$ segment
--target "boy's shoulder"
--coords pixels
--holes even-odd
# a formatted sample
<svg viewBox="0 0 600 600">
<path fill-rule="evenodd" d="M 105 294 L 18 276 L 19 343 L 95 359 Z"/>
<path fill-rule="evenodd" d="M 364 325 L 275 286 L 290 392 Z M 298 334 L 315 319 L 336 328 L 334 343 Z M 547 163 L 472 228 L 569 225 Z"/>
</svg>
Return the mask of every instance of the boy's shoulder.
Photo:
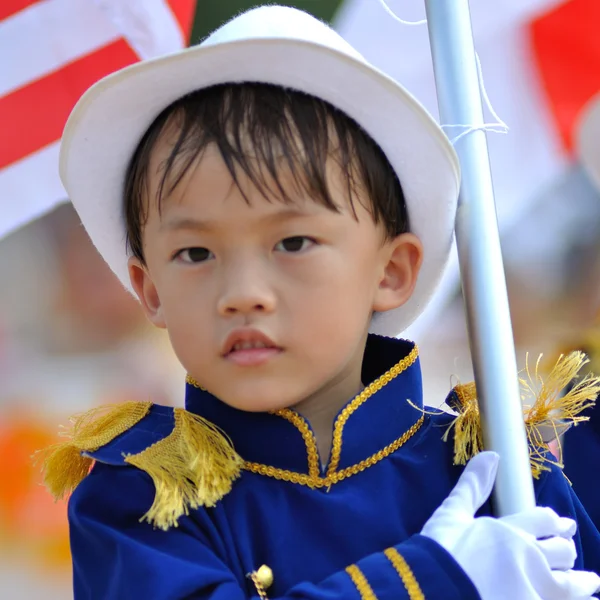
<svg viewBox="0 0 600 600">
<path fill-rule="evenodd" d="M 600 377 L 590 375 L 578 376 L 587 359 L 583 352 L 575 351 L 560 357 L 544 378 L 539 374 L 539 360 L 534 372 L 528 366 L 525 370 L 526 377 L 520 380 L 523 406 L 523 416 L 529 448 L 532 473 L 536 480 L 547 480 L 541 475 L 562 470 L 562 459 L 552 451 L 557 439 L 575 426 L 589 420 L 589 414 L 595 405 L 600 392 Z M 444 403 L 456 414 L 445 429 L 444 441 L 452 441 L 454 464 L 465 465 L 467 461 L 484 448 L 477 389 L 474 381 L 454 386 Z M 447 417 L 440 417 L 447 424 Z"/>
<path fill-rule="evenodd" d="M 153 525 L 165 530 L 177 524 L 179 518 L 191 509 L 213 506 L 231 490 L 232 483 L 240 474 L 242 462 L 226 436 L 214 425 L 201 417 L 183 409 L 157 405 L 147 402 L 128 402 L 122 404 L 98 408 L 73 418 L 68 441 L 51 447 L 45 453 L 44 466 L 46 486 L 57 499 L 70 495 L 89 474 L 95 463 L 119 467 L 132 466 L 149 475 L 155 486 L 155 500 L 145 517 Z"/>
<path fill-rule="evenodd" d="M 144 416 L 138 421 L 130 425 L 124 431 L 120 432 L 121 427 L 115 427 L 107 426 L 102 433 L 107 442 L 96 448 L 82 449 L 81 453 L 83 457 L 102 463 L 115 466 L 126 466 L 131 464 L 131 459 L 146 451 L 158 443 L 162 442 L 174 433 L 176 408 L 148 403 L 137 403 L 144 412 Z M 121 409 L 115 407 L 115 413 Z M 114 421 L 119 421 L 118 416 Z"/>
</svg>

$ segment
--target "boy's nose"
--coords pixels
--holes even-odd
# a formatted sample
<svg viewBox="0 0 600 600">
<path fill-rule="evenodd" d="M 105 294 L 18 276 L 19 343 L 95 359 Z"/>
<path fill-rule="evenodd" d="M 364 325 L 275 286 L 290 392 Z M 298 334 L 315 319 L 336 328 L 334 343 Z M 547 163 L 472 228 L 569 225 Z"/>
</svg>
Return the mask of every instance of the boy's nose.
<svg viewBox="0 0 600 600">
<path fill-rule="evenodd" d="M 272 290 L 265 284 L 261 284 L 257 281 L 247 280 L 244 276 L 241 279 L 229 286 L 227 290 L 222 294 L 218 304 L 218 311 L 221 316 L 229 316 L 237 314 L 268 313 L 274 310 L 276 302 L 275 296 Z"/>
</svg>

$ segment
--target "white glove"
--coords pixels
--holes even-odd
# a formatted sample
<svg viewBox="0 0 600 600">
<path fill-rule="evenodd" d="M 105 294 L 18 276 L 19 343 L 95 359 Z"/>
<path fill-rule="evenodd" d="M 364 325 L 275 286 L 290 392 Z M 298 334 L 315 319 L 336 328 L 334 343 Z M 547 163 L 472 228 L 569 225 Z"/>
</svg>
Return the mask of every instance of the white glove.
<svg viewBox="0 0 600 600">
<path fill-rule="evenodd" d="M 538 507 L 533 510 L 497 519 L 489 517 L 475 518 L 475 514 L 488 498 L 494 485 L 499 458 L 495 452 L 483 452 L 473 458 L 466 467 L 454 489 L 425 525 L 421 534 L 436 541 L 450 553 L 473 582 L 483 600 L 589 600 L 600 588 L 600 578 L 596 573 L 572 570 L 577 555 L 573 538 L 577 526 L 573 520 L 559 517 L 552 509 Z"/>
</svg>

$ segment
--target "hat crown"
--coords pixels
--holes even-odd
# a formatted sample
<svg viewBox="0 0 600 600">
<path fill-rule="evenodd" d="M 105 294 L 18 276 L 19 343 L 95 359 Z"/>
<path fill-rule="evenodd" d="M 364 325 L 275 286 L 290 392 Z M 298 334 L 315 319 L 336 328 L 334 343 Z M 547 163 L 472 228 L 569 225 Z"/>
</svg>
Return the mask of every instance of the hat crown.
<svg viewBox="0 0 600 600">
<path fill-rule="evenodd" d="M 330 48 L 364 62 L 364 58 L 343 38 L 326 24 L 306 12 L 290 7 L 272 5 L 254 8 L 235 17 L 215 31 L 202 42 L 199 46 L 208 46 L 239 41 L 274 39 L 280 40 L 285 39 L 322 45 Z"/>
</svg>

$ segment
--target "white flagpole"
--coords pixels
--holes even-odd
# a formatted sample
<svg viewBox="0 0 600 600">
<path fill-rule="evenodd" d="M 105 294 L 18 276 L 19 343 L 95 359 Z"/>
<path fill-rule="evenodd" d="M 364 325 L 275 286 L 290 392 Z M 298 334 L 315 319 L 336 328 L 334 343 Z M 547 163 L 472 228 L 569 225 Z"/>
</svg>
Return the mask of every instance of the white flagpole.
<svg viewBox="0 0 600 600">
<path fill-rule="evenodd" d="M 503 516 L 535 507 L 535 500 L 523 414 L 521 403 L 512 329 L 498 229 L 493 187 L 485 131 L 479 129 L 468 133 L 456 142 L 455 148 L 461 163 L 462 181 L 455 228 L 471 349 L 486 449 L 498 452 L 501 458 L 493 499 L 496 515 Z M 441 122 L 445 125 L 466 125 L 477 128 L 485 124 L 468 0 L 425 0 Z M 450 129 L 450 137 L 461 132 L 460 128 Z"/>
</svg>

